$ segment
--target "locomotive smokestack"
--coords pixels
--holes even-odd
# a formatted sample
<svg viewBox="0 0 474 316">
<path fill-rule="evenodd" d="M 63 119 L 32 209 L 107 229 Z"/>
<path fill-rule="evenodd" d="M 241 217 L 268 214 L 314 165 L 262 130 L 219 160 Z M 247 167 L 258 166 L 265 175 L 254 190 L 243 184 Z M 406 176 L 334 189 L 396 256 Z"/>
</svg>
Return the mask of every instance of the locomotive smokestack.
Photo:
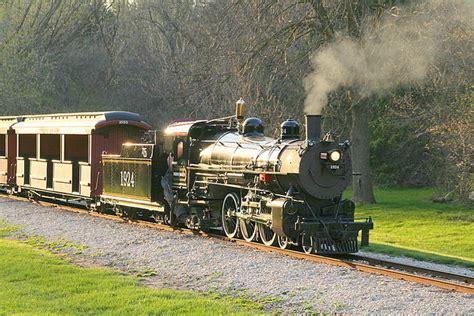
<svg viewBox="0 0 474 316">
<path fill-rule="evenodd" d="M 305 115 L 306 137 L 307 141 L 315 141 L 313 142 L 319 141 L 321 134 L 321 115 Z"/>
</svg>

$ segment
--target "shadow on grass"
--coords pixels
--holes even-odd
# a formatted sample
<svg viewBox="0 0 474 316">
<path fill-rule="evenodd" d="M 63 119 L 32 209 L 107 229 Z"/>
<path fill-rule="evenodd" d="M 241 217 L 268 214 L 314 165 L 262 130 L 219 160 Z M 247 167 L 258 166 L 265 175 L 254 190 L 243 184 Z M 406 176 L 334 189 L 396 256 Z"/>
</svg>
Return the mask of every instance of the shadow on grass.
<svg viewBox="0 0 474 316">
<path fill-rule="evenodd" d="M 437 254 L 415 250 L 398 247 L 393 246 L 384 244 L 376 243 L 371 243 L 369 247 L 362 247 L 361 250 L 369 252 L 380 253 L 387 254 L 395 256 L 402 256 L 424 261 L 428 261 L 436 263 L 447 264 L 453 264 L 462 266 L 470 268 L 474 268 L 474 261 L 465 260 L 458 258 Z"/>
</svg>

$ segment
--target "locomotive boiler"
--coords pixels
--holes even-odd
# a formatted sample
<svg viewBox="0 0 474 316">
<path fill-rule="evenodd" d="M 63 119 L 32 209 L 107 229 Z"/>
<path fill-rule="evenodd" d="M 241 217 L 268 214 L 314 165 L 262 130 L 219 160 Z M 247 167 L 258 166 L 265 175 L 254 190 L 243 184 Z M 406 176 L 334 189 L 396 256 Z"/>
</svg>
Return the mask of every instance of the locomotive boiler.
<svg viewBox="0 0 474 316">
<path fill-rule="evenodd" d="M 306 253 L 350 253 L 358 251 L 357 237 L 361 232 L 362 244 L 368 244 L 368 231 L 374 226 L 370 218 L 356 219 L 354 215 L 354 205 L 352 201 L 342 199 L 342 194 L 351 180 L 351 164 L 349 152 L 350 142 L 336 142 L 328 132 L 321 138 L 321 115 L 306 115 L 306 138 L 300 138 L 300 124 L 293 120 L 282 122 L 280 138 L 265 137 L 263 122 L 257 118 L 245 118 L 245 103 L 240 99 L 236 104 L 236 114 L 230 117 L 211 120 L 178 121 L 170 125 L 161 133 L 155 133 L 151 144 L 125 144 L 122 156 L 104 157 L 104 196 L 101 201 L 118 209 L 134 208 L 151 210 L 154 217 L 172 225 L 185 225 L 190 228 L 203 230 L 220 229 L 230 238 L 241 237 L 248 241 L 259 240 L 267 245 L 278 244 L 282 249 L 292 245 L 301 246 Z"/>
</svg>

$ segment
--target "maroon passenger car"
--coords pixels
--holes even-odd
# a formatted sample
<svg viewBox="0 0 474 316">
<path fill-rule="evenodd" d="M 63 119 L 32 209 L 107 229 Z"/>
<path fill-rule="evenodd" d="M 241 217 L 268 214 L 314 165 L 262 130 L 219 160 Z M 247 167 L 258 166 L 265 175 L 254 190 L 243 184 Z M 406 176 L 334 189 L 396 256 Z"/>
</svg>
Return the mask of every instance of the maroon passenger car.
<svg viewBox="0 0 474 316">
<path fill-rule="evenodd" d="M 0 186 L 7 187 L 12 191 L 21 192 L 25 191 L 31 196 L 58 196 L 68 199 L 86 199 L 102 194 L 102 164 L 101 157 L 103 153 L 112 154 L 119 154 L 123 143 L 136 142 L 142 137 L 143 132 L 150 129 L 150 125 L 144 122 L 139 115 L 134 113 L 118 112 L 70 113 L 25 116 L 21 117 L 0 117 Z"/>
</svg>

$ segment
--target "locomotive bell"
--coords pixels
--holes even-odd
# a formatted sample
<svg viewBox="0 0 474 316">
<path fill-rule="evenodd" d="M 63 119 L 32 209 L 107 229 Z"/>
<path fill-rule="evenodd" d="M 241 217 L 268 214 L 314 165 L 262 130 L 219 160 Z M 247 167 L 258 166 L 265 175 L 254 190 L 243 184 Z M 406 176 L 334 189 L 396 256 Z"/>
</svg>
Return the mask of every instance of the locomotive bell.
<svg viewBox="0 0 474 316">
<path fill-rule="evenodd" d="M 236 107 L 235 107 L 237 122 L 241 125 L 244 119 L 246 107 L 246 105 L 245 101 L 241 98 L 236 102 Z"/>
</svg>

